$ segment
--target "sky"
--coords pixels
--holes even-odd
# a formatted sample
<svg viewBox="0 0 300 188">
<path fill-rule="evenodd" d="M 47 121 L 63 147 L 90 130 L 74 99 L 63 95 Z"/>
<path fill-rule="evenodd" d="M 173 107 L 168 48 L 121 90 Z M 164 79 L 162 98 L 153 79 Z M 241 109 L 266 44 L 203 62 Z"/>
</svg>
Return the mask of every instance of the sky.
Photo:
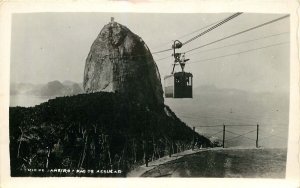
<svg viewBox="0 0 300 188">
<path fill-rule="evenodd" d="M 13 15 L 12 22 L 11 45 L 11 82 L 18 83 L 22 82 L 38 84 L 56 80 L 62 81 L 69 80 L 82 83 L 85 61 L 91 46 L 104 25 L 110 22 L 110 17 L 114 17 L 116 22 L 126 26 L 145 41 L 152 53 L 153 52 L 170 48 L 174 40 L 179 39 L 182 43 L 205 30 L 199 29 L 228 17 L 234 13 L 188 14 L 174 14 L 116 13 L 24 13 Z M 213 44 L 186 54 L 190 61 L 186 66 L 185 71 L 193 73 L 194 79 L 194 87 L 205 85 L 213 85 L 220 88 L 231 88 L 255 92 L 289 92 L 289 27 L 289 17 L 279 21 L 240 35 Z M 274 19 L 281 17 L 281 14 L 256 14 L 244 13 L 230 21 L 184 46 L 178 51 L 184 52 L 191 49 Z M 173 60 L 170 51 L 158 54 L 153 54 L 154 60 L 169 57 L 156 62 L 162 78 L 171 73 Z M 242 43 L 240 42 L 261 38 L 252 42 Z M 252 49 L 263 48 L 256 50 Z"/>
</svg>

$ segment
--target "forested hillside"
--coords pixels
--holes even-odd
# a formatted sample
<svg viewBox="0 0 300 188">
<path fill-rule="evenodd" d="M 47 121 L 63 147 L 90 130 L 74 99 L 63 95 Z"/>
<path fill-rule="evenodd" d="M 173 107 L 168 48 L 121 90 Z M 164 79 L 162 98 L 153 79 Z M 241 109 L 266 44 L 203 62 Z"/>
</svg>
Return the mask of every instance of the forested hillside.
<svg viewBox="0 0 300 188">
<path fill-rule="evenodd" d="M 10 138 L 11 176 L 125 176 L 128 170 L 136 165 L 141 165 L 147 160 L 151 161 L 160 157 L 191 148 L 194 139 L 197 146 L 208 147 L 211 145 L 210 141 L 204 137 L 196 133 L 177 118 L 175 114 L 166 106 L 149 105 L 127 100 L 119 94 L 102 92 L 97 93 L 83 94 L 67 97 L 60 97 L 30 108 L 20 107 L 11 107 L 9 116 L 10 124 Z M 87 170 L 121 170 L 122 173 L 87 173 Z M 66 169 L 71 171 L 67 173 L 55 171 L 52 169 Z M 77 169 L 86 170 L 86 173 L 76 173 Z M 39 169 L 33 172 L 32 169 Z"/>
</svg>

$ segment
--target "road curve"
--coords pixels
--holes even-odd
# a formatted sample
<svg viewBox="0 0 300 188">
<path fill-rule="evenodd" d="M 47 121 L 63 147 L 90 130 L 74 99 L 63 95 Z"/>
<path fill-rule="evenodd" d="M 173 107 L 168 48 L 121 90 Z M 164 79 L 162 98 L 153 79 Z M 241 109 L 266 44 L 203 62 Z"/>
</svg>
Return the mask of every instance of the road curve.
<svg viewBox="0 0 300 188">
<path fill-rule="evenodd" d="M 136 174 L 137 176 L 146 177 L 223 177 L 230 178 L 228 177 L 255 178 L 285 178 L 286 155 L 287 149 L 262 149 L 264 148 L 256 149 L 239 149 L 235 148 L 219 149 L 213 149 L 203 150 L 190 152 L 189 154 L 184 154 L 172 157 L 168 160 L 159 162 L 156 164 L 151 164 L 143 170 L 140 174 Z"/>
</svg>

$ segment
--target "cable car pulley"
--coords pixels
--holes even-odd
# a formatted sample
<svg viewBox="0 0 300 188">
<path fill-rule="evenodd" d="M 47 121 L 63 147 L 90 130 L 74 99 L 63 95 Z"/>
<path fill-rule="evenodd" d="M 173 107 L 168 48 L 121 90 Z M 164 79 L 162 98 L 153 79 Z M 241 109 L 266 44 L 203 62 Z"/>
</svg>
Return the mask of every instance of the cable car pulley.
<svg viewBox="0 0 300 188">
<path fill-rule="evenodd" d="M 186 72 L 184 70 L 186 62 L 190 59 L 186 59 L 184 53 L 176 53 L 176 49 L 182 48 L 182 44 L 179 40 L 175 40 L 172 46 L 173 52 L 172 56 L 174 57 L 174 61 L 172 70 L 171 75 L 166 76 L 164 77 L 165 91 L 165 97 L 168 98 L 192 98 L 192 80 L 193 76 L 192 73 Z M 178 72 L 173 72 L 175 71 L 175 67 L 176 65 L 180 65 L 182 71 Z"/>
</svg>

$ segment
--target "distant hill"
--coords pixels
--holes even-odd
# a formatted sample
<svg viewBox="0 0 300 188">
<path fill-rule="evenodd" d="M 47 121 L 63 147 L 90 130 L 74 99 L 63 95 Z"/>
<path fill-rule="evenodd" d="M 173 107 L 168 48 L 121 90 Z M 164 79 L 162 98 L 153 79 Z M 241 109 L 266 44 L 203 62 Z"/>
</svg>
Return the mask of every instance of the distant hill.
<svg viewBox="0 0 300 188">
<path fill-rule="evenodd" d="M 13 176 L 126 176 L 126 172 L 135 165 L 144 163 L 146 159 L 153 160 L 168 154 L 177 152 L 191 148 L 192 141 L 194 136 L 197 146 L 207 147 L 211 146 L 211 142 L 206 138 L 198 134 L 194 134 L 192 129 L 178 119 L 168 106 L 153 106 L 134 101 L 130 101 L 119 94 L 100 92 L 101 93 L 82 94 L 74 96 L 59 97 L 48 101 L 37 106 L 28 108 L 20 107 L 11 107 L 9 115 L 10 125 L 10 140 L 11 174 Z M 73 172 L 67 174 L 51 172 L 51 169 L 90 169 L 95 170 L 100 169 L 118 169 L 122 170 L 122 174 L 77 174 Z M 46 173 L 36 172 L 29 172 L 28 169 L 36 169 L 44 169 Z M 53 83 L 55 88 L 62 88 L 59 83 Z"/>
<path fill-rule="evenodd" d="M 80 87 L 78 83 L 74 83 L 70 82 L 71 81 L 60 83 L 62 82 L 56 81 L 51 81 L 53 82 L 48 82 L 46 85 L 41 88 L 40 93 L 41 96 L 61 96 L 76 95 L 82 93 L 83 93 L 83 91 L 81 87 Z"/>
<path fill-rule="evenodd" d="M 60 81 L 54 80 L 56 81 L 52 81 L 45 84 L 41 84 L 21 83 L 12 83 L 10 87 L 10 95 L 29 95 L 36 96 L 54 98 L 52 97 L 65 96 L 76 95 L 82 93 L 83 93 L 83 89 L 81 85 L 81 84 L 71 81 L 65 81 L 61 83 Z"/>
<path fill-rule="evenodd" d="M 51 81 L 53 82 L 49 82 L 44 86 L 42 87 L 40 92 L 41 96 L 63 96 L 65 92 L 65 88 L 63 84 L 58 81 Z"/>
</svg>

